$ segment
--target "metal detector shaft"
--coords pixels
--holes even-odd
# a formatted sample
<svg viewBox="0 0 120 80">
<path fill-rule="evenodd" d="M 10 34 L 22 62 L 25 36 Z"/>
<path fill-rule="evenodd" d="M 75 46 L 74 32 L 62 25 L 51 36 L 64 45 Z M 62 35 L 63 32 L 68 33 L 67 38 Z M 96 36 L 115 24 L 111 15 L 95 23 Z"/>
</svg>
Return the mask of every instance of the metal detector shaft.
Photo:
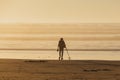
<svg viewBox="0 0 120 80">
<path fill-rule="evenodd" d="M 66 47 L 66 49 L 68 56 L 69 58 L 70 56 L 68 52 L 68 49 Z"/>
</svg>

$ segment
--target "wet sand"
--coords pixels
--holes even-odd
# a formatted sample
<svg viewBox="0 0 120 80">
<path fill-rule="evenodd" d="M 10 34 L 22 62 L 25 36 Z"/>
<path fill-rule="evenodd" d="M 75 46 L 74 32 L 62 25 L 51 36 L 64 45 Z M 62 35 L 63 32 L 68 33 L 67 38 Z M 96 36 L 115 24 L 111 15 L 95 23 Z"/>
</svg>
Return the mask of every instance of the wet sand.
<svg viewBox="0 0 120 80">
<path fill-rule="evenodd" d="M 108 61 L 86 60 L 70 60 L 72 61 L 67 60 L 63 61 L 51 60 L 26 60 L 8 59 L 0 59 L 0 80 L 120 80 L 120 61 Z"/>
</svg>

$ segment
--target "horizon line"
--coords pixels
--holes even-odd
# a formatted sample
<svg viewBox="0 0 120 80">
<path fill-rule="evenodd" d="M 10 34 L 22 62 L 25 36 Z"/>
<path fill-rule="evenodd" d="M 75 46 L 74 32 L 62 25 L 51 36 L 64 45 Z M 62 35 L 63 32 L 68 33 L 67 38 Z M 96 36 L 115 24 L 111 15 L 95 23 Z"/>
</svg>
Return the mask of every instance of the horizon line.
<svg viewBox="0 0 120 80">
<path fill-rule="evenodd" d="M 72 22 L 68 23 L 64 22 L 66 23 L 62 22 L 64 23 L 53 23 L 55 22 L 51 23 L 0 23 L 0 25 L 3 24 L 10 24 L 14 25 L 12 24 L 16 25 L 17 24 L 17 25 L 21 24 L 25 25 L 24 24 L 28 25 L 26 24 L 64 24 L 62 25 L 67 24 L 120 24 L 120 22 L 86 22 L 74 23 L 70 23 Z"/>
</svg>

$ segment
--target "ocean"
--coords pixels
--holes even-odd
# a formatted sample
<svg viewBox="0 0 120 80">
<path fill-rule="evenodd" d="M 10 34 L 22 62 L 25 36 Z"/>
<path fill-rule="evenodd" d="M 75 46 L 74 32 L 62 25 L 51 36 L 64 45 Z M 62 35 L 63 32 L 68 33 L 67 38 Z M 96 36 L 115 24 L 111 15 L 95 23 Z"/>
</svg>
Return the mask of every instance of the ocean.
<svg viewBox="0 0 120 80">
<path fill-rule="evenodd" d="M 1 24 L 0 27 L 0 58 L 15 59 L 39 59 L 44 60 L 42 59 L 49 60 L 54 60 L 58 59 L 58 52 L 56 51 L 59 39 L 62 37 L 63 37 L 67 46 L 69 55 L 70 55 L 72 61 L 73 60 L 120 60 L 120 24 L 116 23 L 88 23 L 84 24 Z M 64 59 L 68 61 L 68 57 L 66 49 L 64 52 Z"/>
</svg>

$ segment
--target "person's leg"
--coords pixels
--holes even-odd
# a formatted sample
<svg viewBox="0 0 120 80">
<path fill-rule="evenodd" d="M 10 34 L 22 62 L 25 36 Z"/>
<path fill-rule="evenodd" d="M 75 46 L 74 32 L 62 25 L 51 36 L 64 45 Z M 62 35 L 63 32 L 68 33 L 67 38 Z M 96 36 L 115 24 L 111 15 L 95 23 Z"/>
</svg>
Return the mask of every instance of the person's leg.
<svg viewBox="0 0 120 80">
<path fill-rule="evenodd" d="M 59 50 L 59 60 L 61 60 L 61 50 Z"/>
<path fill-rule="evenodd" d="M 61 57 L 63 61 L 63 56 L 64 50 L 63 48 L 61 51 Z"/>
</svg>

